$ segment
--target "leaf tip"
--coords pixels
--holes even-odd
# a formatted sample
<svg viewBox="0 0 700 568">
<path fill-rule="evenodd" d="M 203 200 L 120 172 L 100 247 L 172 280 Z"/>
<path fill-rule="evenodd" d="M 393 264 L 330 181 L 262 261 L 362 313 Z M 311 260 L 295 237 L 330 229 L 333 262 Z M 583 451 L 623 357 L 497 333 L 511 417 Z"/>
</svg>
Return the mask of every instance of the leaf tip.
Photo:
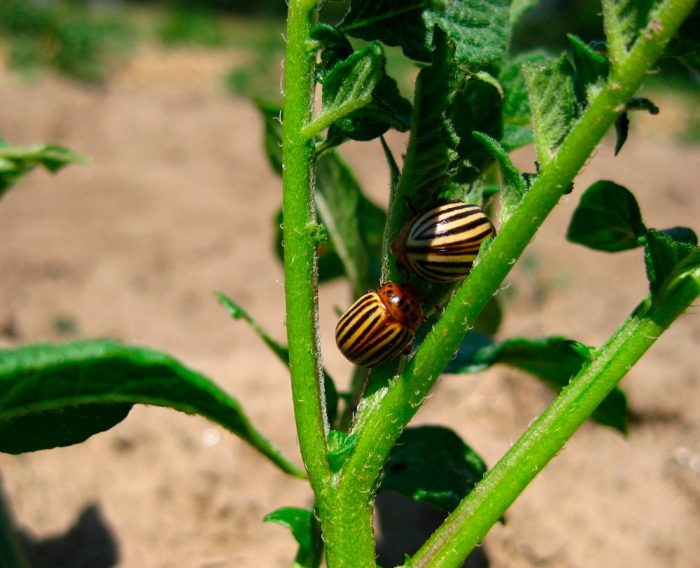
<svg viewBox="0 0 700 568">
<path fill-rule="evenodd" d="M 244 314 L 243 310 L 234 302 L 227 296 L 223 293 L 219 291 L 215 291 L 214 294 L 218 301 L 229 313 L 234 319 L 240 319 Z"/>
</svg>

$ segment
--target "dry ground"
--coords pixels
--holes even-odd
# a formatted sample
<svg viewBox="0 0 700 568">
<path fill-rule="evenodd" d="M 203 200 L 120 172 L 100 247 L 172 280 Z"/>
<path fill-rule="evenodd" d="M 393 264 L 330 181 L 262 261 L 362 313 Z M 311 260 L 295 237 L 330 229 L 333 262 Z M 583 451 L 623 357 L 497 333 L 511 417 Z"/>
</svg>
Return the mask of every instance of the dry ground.
<svg viewBox="0 0 700 568">
<path fill-rule="evenodd" d="M 56 177 L 36 172 L 3 199 L 0 209 L 0 316 L 4 344 L 107 336 L 164 350 L 214 378 L 243 402 L 254 422 L 288 454 L 298 460 L 287 372 L 242 323 L 232 322 L 211 295 L 220 289 L 242 304 L 276 336 L 283 338 L 282 273 L 272 254 L 273 216 L 280 201 L 280 184 L 263 159 L 260 120 L 249 104 L 220 95 L 213 79 L 195 74 L 196 64 L 184 76 L 146 58 L 125 71 L 108 90 L 90 90 L 47 78 L 33 85 L 20 84 L 8 74 L 0 75 L 0 132 L 13 145 L 53 140 L 92 157 L 92 165 L 70 167 Z M 163 409 L 140 407 L 116 428 L 75 447 L 0 458 L 0 471 L 19 525 L 33 544 L 38 566 L 158 568 L 289 567 L 296 547 L 286 529 L 260 522 L 264 514 L 283 505 L 308 506 L 311 494 L 301 482 L 286 477 L 239 441 L 202 420 Z M 509 511 L 507 524 L 494 527 L 482 547 L 492 567 L 658 568 L 698 566 L 700 521 L 700 386 L 698 350 L 700 323 L 696 307 L 668 332 L 623 383 L 637 418 L 627 439 L 608 429 L 587 423 Z M 658 118 L 635 113 L 631 140 L 616 159 L 607 140 L 529 249 L 529 268 L 516 266 L 508 292 L 510 310 L 500 336 L 563 334 L 593 345 L 601 345 L 646 292 L 641 251 L 606 256 L 567 243 L 562 235 L 582 190 L 595 179 L 608 178 L 633 188 L 649 226 L 687 225 L 700 230 L 700 149 L 672 145 L 672 134 L 683 120 L 679 105 L 669 99 Z M 444 378 L 416 422 L 452 425 L 492 465 L 551 399 L 551 394 L 531 378 L 502 368 L 485 374 Z M 341 282 L 321 289 L 322 338 L 327 366 L 339 378 L 350 371 L 333 344 L 334 305 L 347 306 L 349 293 Z M 346 148 L 365 188 L 379 203 L 386 200 L 387 172 L 377 143 Z M 533 170 L 531 153 L 525 150 L 516 156 L 522 169 Z M 396 137 L 392 142 L 399 153 L 404 141 Z"/>
</svg>

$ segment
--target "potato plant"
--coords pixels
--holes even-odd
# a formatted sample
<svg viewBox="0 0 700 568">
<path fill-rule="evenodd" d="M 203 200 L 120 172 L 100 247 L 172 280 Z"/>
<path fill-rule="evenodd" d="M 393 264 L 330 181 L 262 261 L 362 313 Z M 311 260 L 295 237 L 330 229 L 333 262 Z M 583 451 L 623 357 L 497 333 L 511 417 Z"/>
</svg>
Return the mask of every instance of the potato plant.
<svg viewBox="0 0 700 568">
<path fill-rule="evenodd" d="M 633 111 L 659 112 L 653 102 L 635 95 L 661 55 L 696 49 L 697 40 L 672 41 L 695 6 L 694 0 L 602 0 L 605 44 L 589 45 L 572 35 L 567 51 L 555 57 L 538 52 L 509 53 L 511 31 L 535 0 L 473 0 L 433 3 L 416 0 L 351 0 L 346 15 L 335 25 L 320 22 L 318 0 L 289 0 L 283 109 L 261 100 L 257 103 L 265 122 L 265 150 L 284 187 L 278 251 L 284 263 L 288 346 L 276 341 L 241 307 L 221 293 L 218 298 L 235 319 L 244 319 L 289 369 L 303 469 L 288 459 L 252 424 L 237 401 L 208 378 L 163 353 L 110 341 L 88 341 L 57 345 L 31 345 L 0 351 L 0 451 L 18 453 L 78 443 L 126 418 L 133 404 L 159 405 L 204 416 L 245 440 L 284 472 L 308 482 L 315 497 L 313 509 L 281 508 L 265 518 L 289 527 L 299 546 L 294 566 L 314 568 L 324 560 L 329 567 L 375 566 L 374 497 L 379 490 L 394 490 L 449 512 L 445 522 L 404 563 L 412 567 L 459 567 L 528 484 L 558 452 L 587 418 L 624 433 L 627 426 L 626 398 L 616 385 L 660 336 L 700 294 L 700 249 L 691 228 L 648 228 L 631 191 L 607 179 L 581 190 L 574 178 L 611 127 L 617 131 L 616 153 L 623 148 Z M 604 345 L 595 348 L 565 337 L 493 339 L 501 316 L 497 291 L 561 196 L 573 192 L 581 197 L 567 233 L 568 240 L 606 253 L 642 248 L 650 292 Z M 454 431 L 442 426 L 408 426 L 442 373 L 472 373 L 497 364 L 518 368 L 549 385 L 559 395 L 491 469 Z M 387 282 L 411 284 L 423 300 L 428 319 L 419 329 L 412 351 L 368 369 L 356 367 L 349 392 L 339 393 L 324 366 L 318 332 L 318 285 L 338 276 L 348 279 L 353 299 Z M 463 281 L 436 285 L 398 267 L 392 245 L 414 210 L 454 201 L 476 204 L 488 212 L 498 232 L 483 242 L 473 269 Z M 379 140 L 390 171 L 388 211 L 368 200 L 338 149 L 346 140 Z M 420 68 L 410 102 L 386 71 L 385 45 L 396 46 Z M 3 522 L 2 566 L 23 565 L 8 522 Z M 529 173 L 517 170 L 508 152 L 529 144 L 534 144 L 538 159 Z M 397 160 L 382 137 L 390 128 L 409 134 L 403 160 Z M 0 147 L 0 165 L 13 164 Z"/>
</svg>

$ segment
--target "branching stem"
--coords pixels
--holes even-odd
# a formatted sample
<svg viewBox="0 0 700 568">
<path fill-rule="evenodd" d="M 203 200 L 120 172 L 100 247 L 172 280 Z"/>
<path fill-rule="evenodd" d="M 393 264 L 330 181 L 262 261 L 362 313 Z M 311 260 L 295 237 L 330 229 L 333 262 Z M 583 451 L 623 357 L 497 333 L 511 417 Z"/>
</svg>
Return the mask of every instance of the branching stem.
<svg viewBox="0 0 700 568">
<path fill-rule="evenodd" d="M 617 17 L 619 0 L 602 0 L 602 4 L 604 16 L 604 27 L 610 61 L 615 68 L 624 61 L 627 55 L 627 50 L 625 45 L 624 34 L 619 18 Z"/>
<path fill-rule="evenodd" d="M 545 166 L 515 212 L 503 226 L 409 364 L 393 381 L 388 380 L 388 369 L 373 377 L 368 396 L 362 401 L 352 428 L 358 439 L 354 451 L 339 473 L 331 473 L 326 454 L 326 431 L 322 374 L 317 332 L 317 273 L 314 236 L 317 230 L 312 201 L 314 149 L 310 135 L 321 123 L 312 125 L 314 55 L 309 34 L 315 18 L 315 3 L 311 0 L 290 0 L 285 73 L 284 185 L 285 293 L 294 407 L 302 455 L 316 499 L 330 568 L 375 566 L 372 524 L 373 494 L 380 472 L 395 442 L 434 385 L 441 372 L 474 322 L 594 149 L 642 83 L 648 71 L 694 5 L 694 0 L 663 0 L 653 12 L 650 23 L 628 53 L 617 50 L 611 76 L 567 136 L 555 156 Z M 630 319 L 494 469 L 472 493 L 414 559 L 412 566 L 457 566 L 538 471 L 546 463 L 671 321 L 700 293 L 700 283 L 697 275 L 687 279 L 667 304 L 647 306 Z M 387 240 L 402 222 L 395 209 L 403 188 L 410 186 L 412 149 L 410 145 L 401 181 L 393 193 Z M 394 275 L 385 262 L 384 278 Z"/>
<path fill-rule="evenodd" d="M 542 171 L 517 209 L 461 287 L 439 321 L 430 332 L 408 367 L 392 382 L 374 392 L 358 410 L 354 430 L 358 435 L 357 446 L 342 471 L 338 487 L 341 494 L 358 494 L 358 486 L 364 485 L 364 493 L 370 498 L 375 481 L 397 438 L 421 405 L 466 334 L 490 299 L 498 290 L 507 275 L 551 210 L 557 203 L 606 132 L 612 126 L 627 102 L 636 92 L 668 42 L 695 4 L 694 0 L 665 0 L 653 14 L 650 22 L 622 64 L 613 70 L 610 78 L 569 133 L 555 156 Z"/>
</svg>

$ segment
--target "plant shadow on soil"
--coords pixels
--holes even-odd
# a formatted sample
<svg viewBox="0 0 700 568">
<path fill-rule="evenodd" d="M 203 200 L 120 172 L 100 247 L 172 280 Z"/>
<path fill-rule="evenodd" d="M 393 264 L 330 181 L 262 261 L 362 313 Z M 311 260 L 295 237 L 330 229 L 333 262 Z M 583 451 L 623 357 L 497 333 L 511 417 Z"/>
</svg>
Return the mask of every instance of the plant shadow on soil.
<svg viewBox="0 0 700 568">
<path fill-rule="evenodd" d="M 115 538 L 98 505 L 90 504 L 84 508 L 75 522 L 64 534 L 43 539 L 36 539 L 29 532 L 21 531 L 20 538 L 32 568 L 111 568 L 118 565 L 119 559 L 119 551 Z"/>
</svg>

